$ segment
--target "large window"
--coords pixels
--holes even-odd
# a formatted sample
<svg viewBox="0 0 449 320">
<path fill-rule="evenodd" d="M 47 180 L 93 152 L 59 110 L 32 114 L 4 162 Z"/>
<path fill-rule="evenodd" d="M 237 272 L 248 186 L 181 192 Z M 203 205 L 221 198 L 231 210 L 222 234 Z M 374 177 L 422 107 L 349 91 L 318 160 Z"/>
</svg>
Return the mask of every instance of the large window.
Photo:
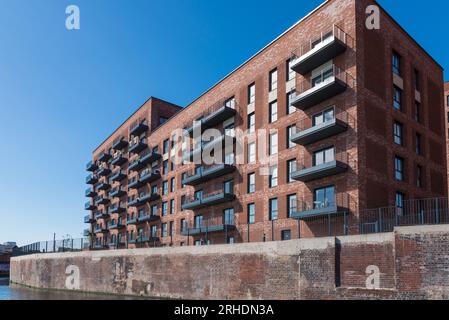
<svg viewBox="0 0 449 320">
<path fill-rule="evenodd" d="M 272 123 L 278 120 L 278 106 L 277 101 L 274 101 L 269 104 L 269 123 Z"/>
<path fill-rule="evenodd" d="M 228 208 L 223 211 L 224 219 L 224 224 L 229 225 L 234 225 L 234 208 Z"/>
<path fill-rule="evenodd" d="M 163 184 L 163 189 L 162 187 L 163 194 L 164 196 L 168 194 L 168 181 L 164 181 Z"/>
<path fill-rule="evenodd" d="M 395 179 L 398 181 L 403 181 L 404 179 L 404 159 L 401 158 L 397 156 L 395 158 Z"/>
<path fill-rule="evenodd" d="M 316 166 L 331 162 L 335 160 L 335 151 L 334 147 L 332 147 L 326 149 L 314 152 L 313 159 L 313 165 Z"/>
<path fill-rule="evenodd" d="M 255 222 L 255 204 L 253 203 L 249 203 L 247 207 L 247 212 L 248 216 L 247 221 L 248 224 L 254 224 Z"/>
<path fill-rule="evenodd" d="M 166 161 L 163 161 L 163 175 L 167 175 L 169 171 L 168 168 L 169 170 L 169 165 L 168 160 L 164 160 Z"/>
<path fill-rule="evenodd" d="M 223 188 L 225 193 L 228 193 L 233 194 L 234 192 L 234 184 L 233 180 L 228 180 L 223 183 Z"/>
<path fill-rule="evenodd" d="M 274 198 L 269 200 L 269 219 L 272 220 L 277 220 L 278 218 L 278 199 L 276 198 Z"/>
<path fill-rule="evenodd" d="M 249 85 L 248 88 L 248 104 L 251 104 L 255 102 L 256 87 L 254 82 L 253 84 Z"/>
<path fill-rule="evenodd" d="M 248 144 L 248 156 L 247 154 L 248 159 L 248 163 L 255 163 L 256 161 L 256 146 L 255 142 L 253 142 Z"/>
<path fill-rule="evenodd" d="M 318 113 L 313 116 L 313 120 L 312 122 L 313 126 L 316 126 L 326 122 L 329 121 L 333 120 L 335 117 L 335 112 L 333 107 L 322 112 Z"/>
<path fill-rule="evenodd" d="M 292 159 L 287 161 L 287 182 L 290 183 L 295 181 L 292 179 L 292 175 L 295 171 L 296 173 L 297 165 L 296 159 Z"/>
<path fill-rule="evenodd" d="M 247 192 L 250 194 L 255 192 L 256 188 L 255 177 L 255 173 L 251 173 L 249 174 L 248 175 L 247 188 Z"/>
<path fill-rule="evenodd" d="M 248 133 L 250 133 L 250 134 L 255 132 L 255 113 L 253 112 L 248 115 Z"/>
<path fill-rule="evenodd" d="M 162 216 L 167 216 L 168 210 L 168 204 L 167 202 L 163 202 L 162 205 Z"/>
<path fill-rule="evenodd" d="M 278 185 L 278 169 L 277 165 L 276 165 L 269 167 L 269 187 L 272 188 L 277 187 Z"/>
<path fill-rule="evenodd" d="M 287 195 L 287 214 L 289 218 L 291 217 L 293 213 L 297 212 L 297 194 Z"/>
<path fill-rule="evenodd" d="M 269 137 L 269 155 L 273 155 L 278 153 L 278 134 L 276 133 L 271 133 Z"/>
<path fill-rule="evenodd" d="M 403 126 L 402 124 L 398 122 L 394 122 L 393 129 L 394 139 L 394 143 L 398 145 L 403 145 Z"/>
<path fill-rule="evenodd" d="M 197 215 L 196 217 L 195 215 L 194 222 L 194 227 L 197 228 L 203 227 L 203 216 L 201 215 Z"/>
<path fill-rule="evenodd" d="M 287 139 L 286 144 L 288 149 L 294 148 L 296 145 L 295 143 L 291 141 L 292 136 L 296 133 L 296 125 L 291 125 L 287 127 Z"/>
<path fill-rule="evenodd" d="M 335 187 L 333 186 L 327 186 L 329 187 L 319 188 L 314 190 L 314 208 L 317 209 L 332 207 L 336 206 L 335 201 Z"/>
<path fill-rule="evenodd" d="M 163 143 L 163 152 L 164 154 L 168 153 L 169 149 L 169 145 L 170 141 L 167 139 L 168 140 L 164 140 Z"/>
<path fill-rule="evenodd" d="M 400 209 L 403 209 L 404 207 L 404 203 L 405 197 L 404 193 L 400 192 L 396 192 L 396 207 Z"/>
<path fill-rule="evenodd" d="M 277 69 L 275 69 L 271 71 L 269 75 L 269 90 L 270 92 L 276 90 L 277 90 L 278 80 L 278 74 Z"/>
<path fill-rule="evenodd" d="M 393 88 L 393 105 L 394 109 L 399 110 L 399 111 L 402 110 L 402 90 L 395 86 Z"/>
<path fill-rule="evenodd" d="M 399 76 L 401 76 L 401 59 L 400 55 L 396 52 L 393 52 L 392 57 L 392 69 L 393 73 Z"/>
</svg>

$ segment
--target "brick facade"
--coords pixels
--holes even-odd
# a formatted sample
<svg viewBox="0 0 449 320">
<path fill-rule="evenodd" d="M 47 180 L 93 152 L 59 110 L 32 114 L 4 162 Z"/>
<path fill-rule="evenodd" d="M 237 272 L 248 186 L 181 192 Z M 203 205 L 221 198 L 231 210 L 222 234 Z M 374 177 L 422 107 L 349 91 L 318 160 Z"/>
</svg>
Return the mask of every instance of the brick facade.
<svg viewBox="0 0 449 320">
<path fill-rule="evenodd" d="M 248 242 L 328 235 L 324 227 L 328 222 L 318 215 L 311 219 L 293 219 L 289 217 L 287 195 L 296 195 L 295 210 L 303 214 L 322 205 L 314 194 L 316 189 L 330 186 L 334 186 L 336 213 L 347 212 L 349 216 L 332 215 L 332 224 L 343 233 L 343 218 L 350 234 L 358 234 L 357 214 L 363 209 L 395 205 L 398 191 L 406 199 L 411 199 L 447 196 L 446 159 L 442 103 L 443 83 L 442 69 L 385 11 L 381 10 L 381 30 L 368 30 L 365 26 L 365 8 L 374 2 L 366 0 L 331 0 L 322 5 L 184 109 L 152 98 L 94 151 L 92 162 L 99 163 L 100 155 L 109 151 L 116 139 L 122 137 L 127 141 L 135 138 L 129 133 L 132 125 L 144 118 L 149 122 L 148 130 L 142 133 L 150 149 L 157 147 L 161 159 L 145 166 L 160 170 L 161 178 L 142 186 L 137 190 L 126 187 L 138 173 L 127 168 L 140 155 L 123 154 L 127 160 L 121 167 L 126 177 L 121 183 L 114 182 L 110 189 L 122 185 L 126 193 L 121 199 L 126 210 L 119 214 L 107 214 L 112 204 L 118 202 L 116 198 L 106 199 L 107 204 L 96 206 L 87 220 L 92 224 L 89 232 L 94 243 L 103 248 L 118 234 L 125 238 L 123 246 L 184 245 L 208 241 L 213 244 L 229 242 Z M 268 176 L 261 174 L 262 165 L 259 158 L 255 163 L 248 163 L 247 154 L 248 144 L 255 140 L 255 135 L 245 135 L 245 163 L 235 165 L 235 171 L 193 186 L 182 186 L 182 174 L 192 175 L 195 164 L 177 165 L 171 169 L 172 150 L 164 151 L 164 143 L 176 129 L 192 127 L 194 120 L 210 115 L 233 97 L 235 115 L 214 126 L 223 133 L 227 124 L 243 131 L 247 131 L 250 112 L 255 112 L 255 129 L 278 130 L 278 186 L 270 189 Z M 344 42 L 344 52 L 335 53 L 329 61 L 333 68 L 319 66 L 304 73 L 295 72 L 293 78 L 289 78 L 288 60 L 301 61 L 314 39 L 330 31 Z M 335 107 L 334 116 L 345 124 L 345 130 L 308 143 L 288 147 L 287 127 L 293 125 L 301 130 L 311 129 L 313 116 L 331 107 Z M 314 152 L 333 146 L 336 158 L 344 167 L 344 171 L 309 180 L 288 182 L 287 160 L 294 160 L 308 168 L 314 165 L 312 159 Z M 329 69 L 346 89 L 323 100 L 314 91 L 308 97 L 320 100 L 305 108 L 300 108 L 289 114 L 290 101 L 286 97 L 291 93 L 293 97 L 303 94 L 321 69 L 322 75 Z M 232 180 L 235 200 L 194 210 L 182 210 L 181 199 L 193 197 L 195 191 L 202 190 L 205 195 L 220 192 L 224 182 Z M 182 234 L 182 221 L 193 227 L 196 216 L 201 215 L 207 223 L 221 219 L 225 209 L 233 209 L 230 229 L 224 222 L 221 231 Z M 136 208 L 129 207 L 129 201 L 143 191 L 148 191 L 154 185 L 162 197 Z M 150 222 L 128 224 L 138 209 L 147 212 L 157 205 L 157 219 Z M 118 218 L 124 225 L 118 229 L 95 232 L 96 224 L 105 226 Z M 402 124 L 402 145 L 394 144 L 393 127 L 394 121 Z M 403 159 L 402 181 L 395 180 L 395 156 Z M 140 244 L 132 243 L 141 228 L 147 236 L 153 225 L 155 233 Z M 393 108 L 393 86 L 402 91 L 400 111 Z M 400 73 L 393 76 L 392 56 L 394 51 L 400 56 Z M 269 199 L 277 199 L 277 219 L 270 219 Z M 255 193 L 247 194 L 249 173 L 255 173 Z M 277 120 L 270 123 L 269 105 L 277 101 Z M 270 71 L 277 69 L 277 88 L 270 91 Z M 254 223 L 248 224 L 248 204 L 255 204 Z M 255 101 L 250 103 L 248 93 L 250 84 L 255 84 Z M 106 177 L 93 185 L 98 194 L 107 198 L 109 190 L 97 192 L 98 185 L 106 181 Z M 120 168 L 107 159 L 106 164 L 113 173 Z M 169 172 L 163 173 L 164 161 L 168 161 Z M 417 133 L 420 138 L 420 154 L 417 154 Z M 164 183 L 168 184 L 169 193 L 162 194 Z M 160 126 L 159 116 L 170 119 Z M 173 193 L 169 185 L 173 177 L 175 182 Z M 161 213 L 164 202 L 167 207 L 167 214 Z M 418 165 L 421 176 L 418 187 L 417 174 Z M 173 235 L 169 233 L 170 223 L 173 223 Z M 419 103 L 419 117 L 414 110 Z M 106 213 L 95 218 L 98 211 Z M 186 152 L 178 151 L 178 157 Z M 171 199 L 175 207 L 171 210 Z"/>
</svg>

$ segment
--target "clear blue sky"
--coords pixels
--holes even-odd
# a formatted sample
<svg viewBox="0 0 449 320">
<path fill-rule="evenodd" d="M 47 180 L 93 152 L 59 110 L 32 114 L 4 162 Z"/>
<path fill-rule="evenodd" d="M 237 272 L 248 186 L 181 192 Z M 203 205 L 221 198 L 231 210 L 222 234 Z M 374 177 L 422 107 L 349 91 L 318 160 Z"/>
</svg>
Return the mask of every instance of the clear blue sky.
<svg viewBox="0 0 449 320">
<path fill-rule="evenodd" d="M 12 240 L 23 244 L 52 238 L 53 231 L 60 237 L 67 234 L 81 238 L 84 223 L 85 166 L 94 148 L 151 95 L 182 105 L 186 105 L 319 4 L 321 0 L 294 1 L 290 0 L 131 0 L 30 0 L 26 1 L 0 0 L 0 151 L 0 170 L 2 181 L 0 185 L 0 242 Z M 431 53 L 442 66 L 449 66 L 449 40 L 447 24 L 449 2 L 433 0 L 427 2 L 382 0 L 381 4 Z M 68 32 L 65 28 L 65 7 L 70 4 L 79 5 L 81 12 L 81 30 Z"/>
</svg>

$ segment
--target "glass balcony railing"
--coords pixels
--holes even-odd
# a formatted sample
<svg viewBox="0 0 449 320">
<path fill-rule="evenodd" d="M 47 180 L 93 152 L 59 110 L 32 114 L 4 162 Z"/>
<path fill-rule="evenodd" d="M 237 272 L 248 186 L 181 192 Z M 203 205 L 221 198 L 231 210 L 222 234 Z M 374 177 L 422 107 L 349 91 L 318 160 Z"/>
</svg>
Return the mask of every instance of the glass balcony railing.
<svg viewBox="0 0 449 320">
<path fill-rule="evenodd" d="M 147 120 L 140 120 L 131 125 L 130 131 L 130 135 L 134 136 L 138 136 L 147 131 L 148 131 L 149 128 Z"/>
<path fill-rule="evenodd" d="M 224 203 L 233 201 L 235 199 L 235 195 L 232 190 L 225 190 L 220 192 L 204 195 L 201 197 L 194 197 L 186 201 L 182 206 L 182 210 L 193 210 Z"/>
<path fill-rule="evenodd" d="M 112 148 L 115 150 L 122 150 L 128 146 L 128 142 L 124 137 L 120 137 L 116 139 L 113 142 Z"/>
<path fill-rule="evenodd" d="M 324 195 L 316 198 L 312 200 L 301 200 L 297 201 L 296 207 L 291 208 L 292 213 L 291 217 L 295 219 L 304 219 L 317 217 L 322 216 L 330 216 L 335 215 L 341 213 L 345 213 L 349 211 L 350 207 L 350 198 L 349 194 L 343 193 L 338 193 L 336 194 L 332 193 L 330 194 Z"/>
<path fill-rule="evenodd" d="M 209 233 L 220 232 L 229 232 L 234 231 L 236 227 L 233 216 L 230 215 L 226 217 L 222 216 L 218 217 L 203 219 L 198 220 L 190 224 L 186 222 L 181 229 L 181 234 L 185 236 L 192 236 Z"/>
<path fill-rule="evenodd" d="M 304 182 L 308 182 L 340 174 L 346 172 L 348 169 L 349 158 L 348 153 L 344 151 L 341 151 L 330 155 L 326 154 L 326 159 L 320 157 L 319 161 L 317 160 L 313 160 L 312 157 L 306 159 L 298 160 L 296 167 L 296 171 L 291 174 L 291 178 L 295 180 Z"/>
</svg>

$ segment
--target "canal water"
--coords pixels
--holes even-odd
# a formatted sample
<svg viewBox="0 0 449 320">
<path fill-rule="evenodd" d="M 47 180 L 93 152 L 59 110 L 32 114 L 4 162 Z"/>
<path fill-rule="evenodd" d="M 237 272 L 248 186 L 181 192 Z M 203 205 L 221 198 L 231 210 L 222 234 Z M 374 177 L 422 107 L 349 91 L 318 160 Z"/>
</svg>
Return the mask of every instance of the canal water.
<svg viewBox="0 0 449 320">
<path fill-rule="evenodd" d="M 18 286 L 9 286 L 9 280 L 5 278 L 0 278 L 0 300 L 126 300 L 135 299 L 137 298 L 94 294 L 79 293 L 62 291 L 58 291 L 31 289 Z"/>
</svg>

